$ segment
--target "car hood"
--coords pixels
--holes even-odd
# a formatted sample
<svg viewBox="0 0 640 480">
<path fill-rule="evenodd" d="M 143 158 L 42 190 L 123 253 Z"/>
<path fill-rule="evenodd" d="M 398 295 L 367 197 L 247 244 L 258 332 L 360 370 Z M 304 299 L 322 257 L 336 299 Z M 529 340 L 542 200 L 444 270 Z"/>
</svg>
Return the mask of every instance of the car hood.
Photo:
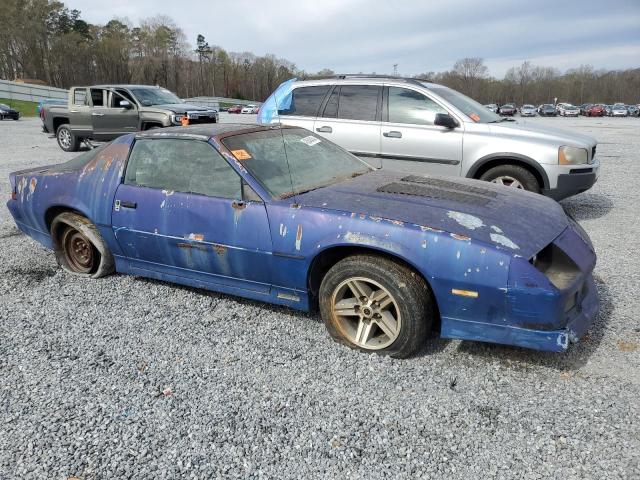
<svg viewBox="0 0 640 480">
<path fill-rule="evenodd" d="M 337 210 L 353 214 L 388 219 L 430 228 L 469 238 L 502 248 L 529 259 L 552 242 L 568 225 L 568 219 L 562 208 L 557 202 L 541 195 L 481 181 L 459 178 L 411 175 L 383 170 L 379 170 L 346 181 L 299 195 L 296 200 L 303 206 Z"/>
<path fill-rule="evenodd" d="M 523 124 L 516 122 L 502 122 L 504 123 L 489 124 L 491 132 L 497 134 L 504 134 L 526 138 L 539 139 L 544 140 L 562 145 L 578 146 L 580 147 L 589 148 L 597 144 L 597 140 L 589 136 L 559 129 L 530 123 Z"/>
<path fill-rule="evenodd" d="M 164 104 L 162 105 L 155 105 L 151 107 L 143 107 L 146 109 L 169 110 L 176 114 L 183 114 L 189 111 L 211 111 L 215 109 L 188 104 Z"/>
</svg>

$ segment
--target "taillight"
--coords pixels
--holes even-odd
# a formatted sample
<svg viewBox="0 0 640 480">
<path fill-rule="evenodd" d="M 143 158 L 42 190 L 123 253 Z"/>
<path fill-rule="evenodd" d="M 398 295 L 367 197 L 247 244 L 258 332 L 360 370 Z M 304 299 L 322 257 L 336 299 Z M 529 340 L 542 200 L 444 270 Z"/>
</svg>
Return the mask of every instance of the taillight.
<svg viewBox="0 0 640 480">
<path fill-rule="evenodd" d="M 11 200 L 17 200 L 17 193 L 14 189 L 11 194 Z"/>
</svg>

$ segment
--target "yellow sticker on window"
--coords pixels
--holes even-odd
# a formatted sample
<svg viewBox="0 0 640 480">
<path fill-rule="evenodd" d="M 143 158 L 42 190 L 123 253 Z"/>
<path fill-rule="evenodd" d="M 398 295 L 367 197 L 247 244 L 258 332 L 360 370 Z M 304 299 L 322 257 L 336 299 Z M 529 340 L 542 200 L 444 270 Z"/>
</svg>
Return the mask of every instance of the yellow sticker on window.
<svg viewBox="0 0 640 480">
<path fill-rule="evenodd" d="M 480 117 L 479 115 L 475 113 L 472 113 L 468 116 L 475 122 L 476 122 L 480 121 Z"/>
<path fill-rule="evenodd" d="M 251 156 L 246 150 L 242 149 L 237 149 L 239 150 L 232 150 L 231 152 L 236 159 L 239 160 L 245 160 L 253 158 Z"/>
</svg>

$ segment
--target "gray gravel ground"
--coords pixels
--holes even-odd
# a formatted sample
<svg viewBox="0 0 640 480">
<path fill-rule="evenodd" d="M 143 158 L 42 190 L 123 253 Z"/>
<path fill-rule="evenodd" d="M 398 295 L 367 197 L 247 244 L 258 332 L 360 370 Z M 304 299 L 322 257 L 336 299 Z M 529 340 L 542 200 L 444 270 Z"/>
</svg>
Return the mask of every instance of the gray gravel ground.
<svg viewBox="0 0 640 480">
<path fill-rule="evenodd" d="M 640 283 L 640 119 L 528 119 L 591 134 L 600 139 L 601 179 L 591 191 L 563 202 L 590 234 L 599 256 L 596 274 L 601 297 L 601 314 L 586 340 L 563 355 L 469 342 L 433 340 L 417 358 L 402 361 L 354 352 L 331 341 L 316 316 L 208 292 L 121 275 L 88 281 L 65 274 L 57 267 L 53 255 L 17 231 L 3 205 L 0 214 L 0 480 L 10 479 L 219 478 L 482 478 L 571 479 L 640 478 L 640 324 L 638 320 Z M 9 198 L 9 171 L 71 159 L 40 131 L 38 119 L 0 122 L 0 198 Z"/>
</svg>

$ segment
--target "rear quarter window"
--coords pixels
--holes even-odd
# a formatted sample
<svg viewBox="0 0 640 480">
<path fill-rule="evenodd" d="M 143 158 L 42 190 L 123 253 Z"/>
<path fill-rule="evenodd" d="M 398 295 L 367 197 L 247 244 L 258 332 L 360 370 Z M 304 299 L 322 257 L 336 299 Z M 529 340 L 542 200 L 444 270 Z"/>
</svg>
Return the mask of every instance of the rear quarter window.
<svg viewBox="0 0 640 480">
<path fill-rule="evenodd" d="M 326 85 L 321 86 L 312 86 L 293 89 L 291 102 L 289 108 L 282 110 L 278 110 L 279 115 L 292 116 L 299 116 L 316 117 L 320 106 L 324 98 L 330 87 Z"/>
</svg>

